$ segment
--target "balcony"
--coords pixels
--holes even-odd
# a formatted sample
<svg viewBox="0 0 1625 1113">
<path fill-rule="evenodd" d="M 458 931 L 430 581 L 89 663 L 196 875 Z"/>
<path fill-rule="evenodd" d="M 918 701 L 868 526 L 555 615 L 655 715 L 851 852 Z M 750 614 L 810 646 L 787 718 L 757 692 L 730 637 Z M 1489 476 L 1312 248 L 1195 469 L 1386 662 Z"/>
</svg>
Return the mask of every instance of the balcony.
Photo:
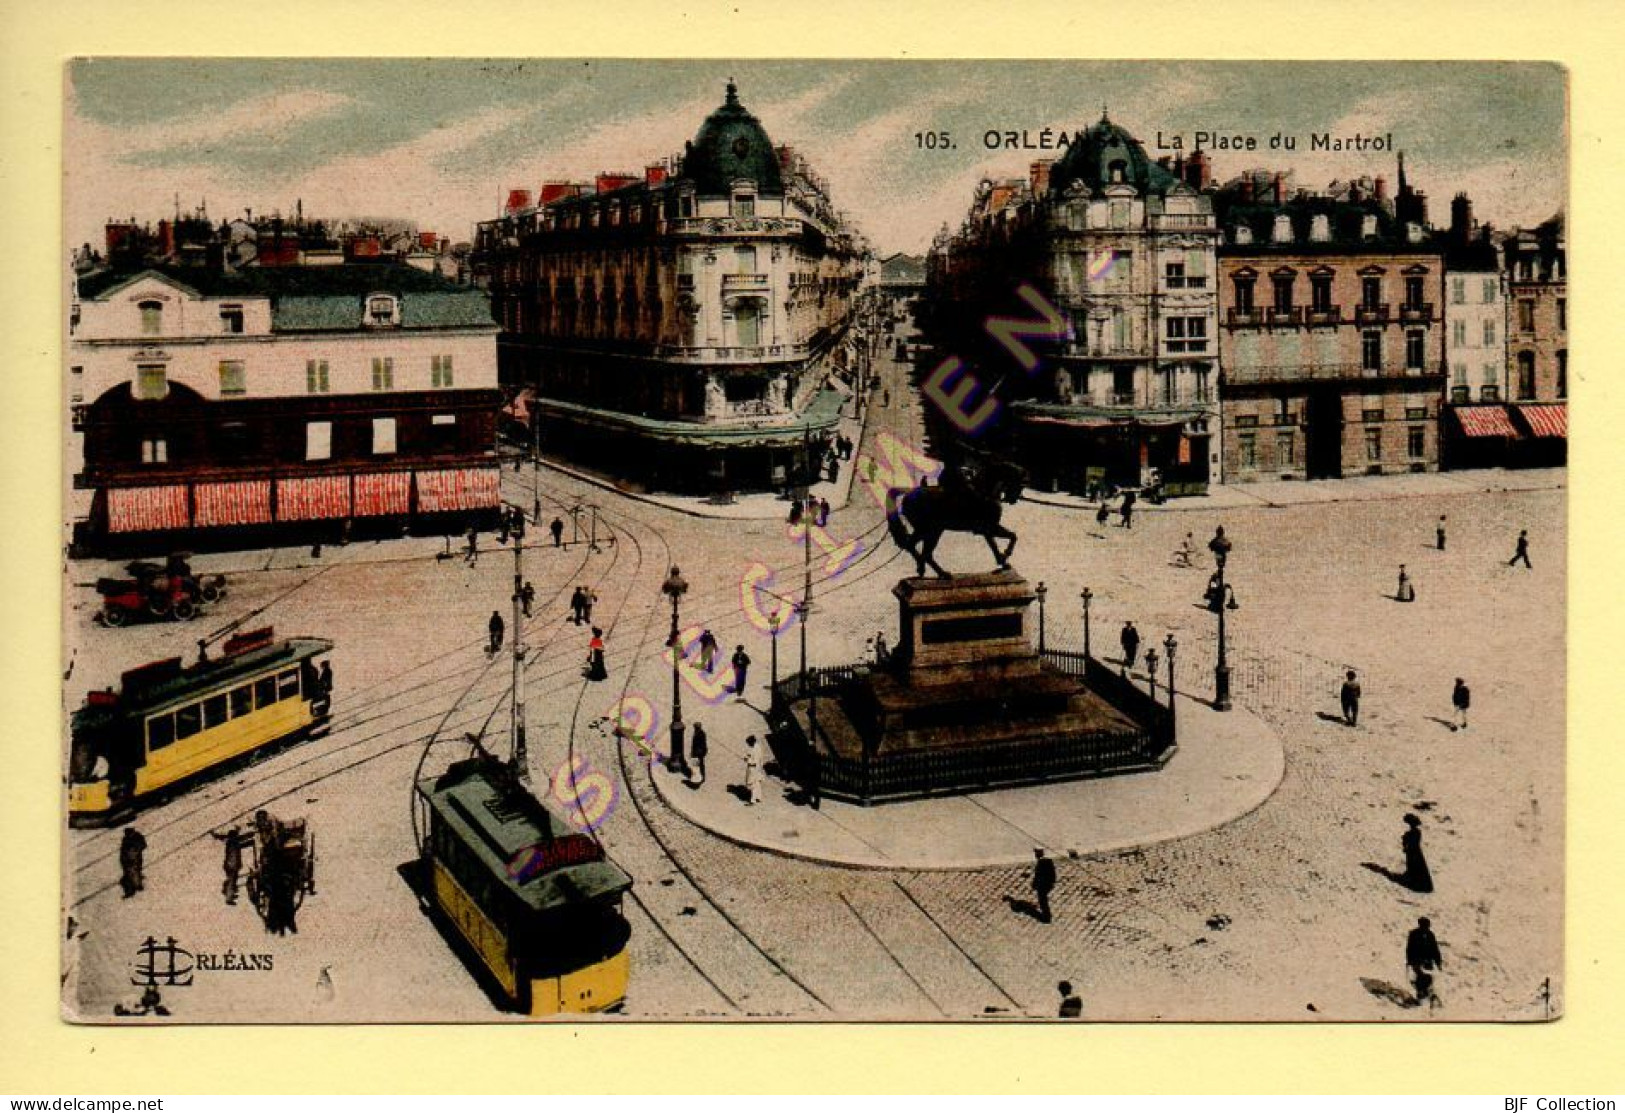
<svg viewBox="0 0 1625 1113">
<path fill-rule="evenodd" d="M 1387 302 L 1378 304 L 1367 304 L 1356 307 L 1355 314 L 1356 323 L 1360 325 L 1377 324 L 1385 324 L 1390 318 L 1390 306 Z"/>
<path fill-rule="evenodd" d="M 1401 369 L 1394 367 L 1367 368 L 1358 363 L 1312 364 L 1254 365 L 1243 364 L 1229 367 L 1225 370 L 1225 388 L 1232 389 L 1249 385 L 1300 382 L 1359 381 L 1431 378 L 1444 379 L 1443 368 L 1431 374 L 1424 369 Z"/>
<path fill-rule="evenodd" d="M 1229 308 L 1227 312 L 1227 323 L 1232 327 L 1259 327 L 1262 323 L 1262 312 L 1257 309 L 1245 309 Z"/>
<path fill-rule="evenodd" d="M 1306 315 L 1306 323 L 1308 327 L 1335 327 L 1342 323 L 1341 307 L 1329 306 L 1319 309 L 1310 309 Z"/>
<path fill-rule="evenodd" d="M 1404 323 L 1427 323 L 1433 321 L 1433 303 L 1412 303 L 1401 305 L 1398 318 Z"/>
<path fill-rule="evenodd" d="M 769 275 L 763 274 L 725 274 L 722 279 L 722 287 L 724 292 L 745 290 L 752 291 L 767 291 L 769 284 Z"/>
<path fill-rule="evenodd" d="M 755 362 L 782 362 L 807 358 L 811 352 L 808 343 L 747 346 L 698 346 L 656 345 L 652 351 L 653 358 L 676 361 L 699 363 Z"/>
<path fill-rule="evenodd" d="M 1281 326 L 1294 327 L 1302 324 L 1302 309 L 1298 307 L 1272 308 L 1268 310 L 1268 324 L 1272 327 Z"/>
<path fill-rule="evenodd" d="M 1216 226 L 1213 214 L 1162 214 L 1151 214 L 1150 222 L 1152 229 L 1212 229 Z"/>
</svg>

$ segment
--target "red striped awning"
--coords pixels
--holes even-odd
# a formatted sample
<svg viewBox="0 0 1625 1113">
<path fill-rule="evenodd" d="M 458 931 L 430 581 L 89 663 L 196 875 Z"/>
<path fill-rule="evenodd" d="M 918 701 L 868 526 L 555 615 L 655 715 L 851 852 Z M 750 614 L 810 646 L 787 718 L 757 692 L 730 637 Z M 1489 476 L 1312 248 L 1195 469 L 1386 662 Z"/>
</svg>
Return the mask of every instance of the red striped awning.
<svg viewBox="0 0 1625 1113">
<path fill-rule="evenodd" d="M 1454 412 L 1464 435 L 1471 437 L 1503 437 L 1516 439 L 1519 435 L 1502 405 L 1455 407 Z"/>
<path fill-rule="evenodd" d="M 131 532 L 186 528 L 190 523 L 186 485 L 167 486 L 131 488 L 112 488 L 107 491 L 108 527 L 110 532 Z"/>
<path fill-rule="evenodd" d="M 450 512 L 494 508 L 500 505 L 499 475 L 496 466 L 490 467 L 416 472 L 418 492 L 418 511 L 422 513 Z"/>
<path fill-rule="evenodd" d="M 1566 404 L 1519 405 L 1519 412 L 1535 437 L 1567 438 Z"/>
<path fill-rule="evenodd" d="M 360 474 L 354 475 L 354 513 L 358 516 L 374 516 L 403 515 L 408 512 L 411 473 L 404 471 L 395 472 Z"/>
<path fill-rule="evenodd" d="M 331 475 L 279 479 L 277 485 L 277 519 L 284 522 L 342 518 L 350 516 L 350 479 L 348 475 Z"/>
<path fill-rule="evenodd" d="M 269 479 L 213 483 L 200 483 L 194 488 L 195 526 L 231 526 L 267 523 L 271 521 L 270 496 L 271 484 Z"/>
</svg>

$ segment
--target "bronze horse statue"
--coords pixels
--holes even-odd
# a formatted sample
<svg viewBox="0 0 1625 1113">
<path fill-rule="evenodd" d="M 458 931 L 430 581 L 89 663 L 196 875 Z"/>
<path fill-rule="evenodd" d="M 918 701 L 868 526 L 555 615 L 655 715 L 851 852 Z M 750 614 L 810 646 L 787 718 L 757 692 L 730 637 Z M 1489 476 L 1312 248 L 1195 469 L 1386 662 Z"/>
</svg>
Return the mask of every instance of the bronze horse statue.
<svg viewBox="0 0 1625 1113">
<path fill-rule="evenodd" d="M 921 486 L 913 489 L 893 488 L 887 492 L 886 507 L 889 531 L 896 544 L 916 558 L 917 574 L 923 576 L 928 565 L 942 578 L 951 575 L 934 560 L 934 551 L 943 533 L 952 531 L 978 534 L 986 541 L 1000 570 L 1008 569 L 1018 535 L 1000 524 L 1003 504 L 1013 505 L 1021 499 L 1025 471 L 1015 464 L 999 461 L 968 468 L 946 467 L 940 486 Z M 1008 542 L 1001 553 L 998 544 L 999 539 Z"/>
</svg>

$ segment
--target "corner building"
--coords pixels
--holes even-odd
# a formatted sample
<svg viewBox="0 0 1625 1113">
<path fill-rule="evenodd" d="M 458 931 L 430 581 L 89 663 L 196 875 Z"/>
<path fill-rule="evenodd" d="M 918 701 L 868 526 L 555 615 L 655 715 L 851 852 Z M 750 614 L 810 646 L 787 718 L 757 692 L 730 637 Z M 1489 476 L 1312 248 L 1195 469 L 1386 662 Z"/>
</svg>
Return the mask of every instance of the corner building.
<svg viewBox="0 0 1625 1113">
<path fill-rule="evenodd" d="M 698 493 L 780 488 L 803 478 L 807 452 L 817 461 L 862 370 L 852 323 L 867 248 L 832 205 L 823 182 L 793 149 L 775 146 L 729 84 L 725 98 L 674 163 L 647 166 L 642 176 L 605 173 L 589 184 L 547 183 L 533 205 L 527 191 L 514 191 L 503 217 L 478 226 L 474 270 L 487 278 L 500 325 L 499 366 L 506 385 L 532 389 L 542 449 L 644 488 Z"/>
</svg>

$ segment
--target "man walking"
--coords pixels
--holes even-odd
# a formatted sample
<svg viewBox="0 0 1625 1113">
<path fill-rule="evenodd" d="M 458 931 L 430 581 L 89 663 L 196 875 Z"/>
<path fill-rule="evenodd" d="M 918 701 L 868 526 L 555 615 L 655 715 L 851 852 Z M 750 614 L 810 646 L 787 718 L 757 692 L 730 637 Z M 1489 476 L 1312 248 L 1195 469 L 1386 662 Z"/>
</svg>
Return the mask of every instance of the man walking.
<svg viewBox="0 0 1625 1113">
<path fill-rule="evenodd" d="M 532 617 L 532 606 L 535 595 L 535 590 L 531 582 L 526 579 L 519 594 L 523 615 L 527 618 Z"/>
<path fill-rule="evenodd" d="M 477 564 L 478 546 L 478 530 L 471 524 L 467 537 L 467 548 L 465 556 L 465 564 L 472 565 Z"/>
<path fill-rule="evenodd" d="M 745 651 L 744 646 L 740 643 L 731 657 L 731 662 L 734 672 L 734 682 L 733 689 L 737 699 L 743 700 L 748 670 L 751 659 Z"/>
<path fill-rule="evenodd" d="M 1035 863 L 1032 874 L 1031 883 L 1037 902 L 1038 918 L 1045 924 L 1052 922 L 1052 912 L 1050 904 L 1050 895 L 1056 884 L 1056 869 L 1054 861 L 1045 854 L 1042 848 L 1035 848 Z"/>
<path fill-rule="evenodd" d="M 1465 730 L 1468 726 L 1467 716 L 1470 705 L 1470 690 L 1464 679 L 1459 677 L 1455 679 L 1452 700 L 1455 718 L 1452 730 Z"/>
<path fill-rule="evenodd" d="M 1406 943 L 1405 961 L 1413 981 L 1417 1006 L 1437 1000 L 1433 993 L 1433 970 L 1442 967 L 1442 956 L 1437 940 L 1432 932 L 1430 918 L 1420 917 L 1415 928 L 1409 932 Z"/>
<path fill-rule="evenodd" d="M 238 885 L 242 862 L 243 835 L 239 827 L 234 824 L 223 834 L 212 832 L 213 836 L 224 841 L 223 876 L 222 892 L 226 904 L 233 905 L 237 902 Z"/>
<path fill-rule="evenodd" d="M 493 656 L 500 651 L 504 640 L 505 630 L 505 624 L 499 612 L 493 609 L 488 625 L 489 634 L 488 653 Z"/>
<path fill-rule="evenodd" d="M 549 528 L 553 539 L 554 547 L 562 547 L 562 535 L 564 528 L 564 524 L 560 518 L 556 517 L 551 521 Z"/>
<path fill-rule="evenodd" d="M 1436 542 L 1437 550 L 1441 552 L 1445 551 L 1446 547 L 1446 515 L 1440 515 L 1436 528 Z"/>
<path fill-rule="evenodd" d="M 1514 566 L 1521 560 L 1526 568 L 1532 568 L 1529 558 L 1527 530 L 1520 530 L 1516 545 L 1515 555 L 1508 562 L 1509 567 Z"/>
<path fill-rule="evenodd" d="M 125 830 L 120 844 L 119 859 L 121 870 L 120 884 L 126 900 L 144 889 L 144 853 L 147 844 L 145 838 L 135 828 L 131 827 Z"/>
<path fill-rule="evenodd" d="M 1351 727 L 1357 726 L 1361 688 L 1354 670 L 1348 670 L 1341 688 L 1341 705 L 1343 717 L 1346 724 Z"/>
<path fill-rule="evenodd" d="M 1124 673 L 1133 668 L 1138 656 L 1138 649 L 1140 642 L 1140 636 L 1131 620 L 1125 624 L 1120 636 L 1120 641 L 1123 652 L 1123 660 L 1122 669 Z"/>
<path fill-rule="evenodd" d="M 692 773 L 697 774 L 697 778 L 690 782 L 697 787 L 703 784 L 706 778 L 705 764 L 708 753 L 708 737 L 701 723 L 696 720 L 690 738 L 689 753 L 691 761 L 690 768 Z"/>
<path fill-rule="evenodd" d="M 704 629 L 698 643 L 699 653 L 699 664 L 702 671 L 708 675 L 713 672 L 718 646 L 715 637 L 709 629 Z"/>
<path fill-rule="evenodd" d="M 1137 496 L 1133 489 L 1124 493 L 1120 510 L 1121 524 L 1122 528 L 1131 528 L 1133 511 Z"/>
</svg>

